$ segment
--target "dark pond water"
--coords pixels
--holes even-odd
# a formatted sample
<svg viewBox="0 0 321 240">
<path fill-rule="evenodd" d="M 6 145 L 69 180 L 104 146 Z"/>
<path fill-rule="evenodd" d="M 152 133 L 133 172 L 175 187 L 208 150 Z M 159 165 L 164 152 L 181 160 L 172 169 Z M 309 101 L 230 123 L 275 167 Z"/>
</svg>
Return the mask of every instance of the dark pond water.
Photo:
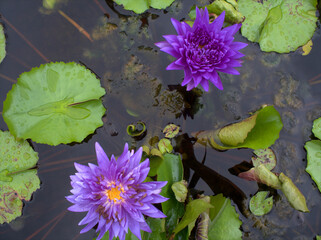
<svg viewBox="0 0 321 240">
<path fill-rule="evenodd" d="M 312 51 L 308 56 L 301 56 L 299 52 L 281 55 L 261 52 L 257 44 L 251 43 L 243 51 L 246 55 L 240 76 L 221 75 L 223 79 L 224 91 L 219 91 L 212 86 L 207 94 L 197 91 L 188 94 L 184 88 L 178 87 L 183 77 L 183 71 L 165 71 L 165 67 L 171 62 L 170 58 L 155 47 L 154 42 L 162 41 L 162 34 L 176 34 L 170 22 L 171 17 L 181 20 L 186 17 L 189 10 L 193 4 L 206 4 L 207 1 L 177 1 L 165 11 L 151 10 L 142 15 L 138 16 L 117 6 L 113 6 L 112 1 L 90 0 L 67 1 L 52 12 L 47 12 L 42 9 L 42 0 L 0 0 L 0 11 L 7 38 L 7 56 L 0 65 L 0 102 L 4 101 L 8 92 L 20 74 L 48 61 L 80 62 L 96 73 L 107 93 L 102 100 L 108 112 L 104 118 L 104 125 L 80 144 L 60 145 L 55 147 L 33 143 L 33 147 L 39 154 L 38 174 L 42 182 L 41 189 L 35 193 L 31 202 L 24 205 L 23 216 L 10 223 L 0 226 L 0 239 L 9 240 L 26 239 L 30 240 L 39 239 L 92 239 L 95 235 L 93 230 L 80 236 L 77 224 L 85 215 L 65 211 L 70 204 L 64 199 L 71 189 L 69 176 L 75 173 L 73 161 L 81 163 L 95 162 L 94 142 L 98 141 L 109 155 L 121 153 L 125 142 L 138 147 L 146 143 L 154 136 L 162 137 L 161 130 L 170 122 L 181 126 L 182 131 L 176 145 L 177 152 L 188 153 L 188 158 L 184 159 L 186 170 L 185 174 L 191 185 L 209 195 L 223 191 L 225 196 L 231 197 L 242 221 L 243 239 L 313 239 L 314 235 L 321 234 L 321 195 L 313 181 L 305 171 L 306 163 L 306 153 L 303 147 L 305 142 L 311 139 L 312 120 L 321 116 L 321 32 L 319 26 L 312 40 L 314 44 Z M 214 129 L 246 117 L 264 104 L 273 104 L 281 114 L 284 126 L 279 139 L 272 147 L 276 154 L 278 162 L 276 172 L 283 172 L 290 177 L 306 197 L 308 206 L 311 212 L 303 214 L 291 208 L 283 194 L 278 191 L 273 191 L 275 202 L 273 209 L 268 215 L 261 217 L 254 217 L 247 209 L 249 197 L 265 187 L 256 183 L 243 180 L 232 174 L 232 167 L 244 161 L 250 162 L 252 151 L 244 149 L 219 152 L 194 143 L 189 139 L 194 131 Z M 145 121 L 148 130 L 144 139 L 136 141 L 127 135 L 126 126 L 139 120 Z M 70 16 L 91 35 L 92 42 L 82 34 L 59 14 L 58 9 Z M 229 192 L 230 185 L 220 185 L 218 175 L 234 183 L 234 188 Z M 8 130 L 1 116 L 0 121 L 0 130 Z M 239 33 L 236 40 L 247 42 Z M 206 152 L 205 167 L 201 164 Z M 199 174 L 200 180 L 194 174 L 194 170 Z M 28 45 L 29 40 L 33 47 Z"/>
</svg>

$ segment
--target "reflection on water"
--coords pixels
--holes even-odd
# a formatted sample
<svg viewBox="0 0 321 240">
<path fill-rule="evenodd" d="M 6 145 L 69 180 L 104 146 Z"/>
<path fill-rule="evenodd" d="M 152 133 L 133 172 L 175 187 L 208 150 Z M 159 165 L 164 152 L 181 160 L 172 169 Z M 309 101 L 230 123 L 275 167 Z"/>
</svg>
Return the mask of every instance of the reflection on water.
<svg viewBox="0 0 321 240">
<path fill-rule="evenodd" d="M 305 170 L 306 162 L 306 153 L 303 148 L 305 141 L 310 140 L 312 123 L 314 119 L 321 116 L 321 79 L 319 61 L 321 52 L 320 28 L 313 38 L 314 45 L 310 55 L 302 57 L 299 52 L 281 55 L 273 53 L 261 53 L 257 44 L 250 43 L 242 52 L 246 54 L 240 76 L 221 75 L 224 88 L 221 92 L 212 86 L 207 94 L 198 89 L 188 93 L 179 85 L 183 78 L 183 71 L 165 71 L 166 67 L 173 59 L 159 51 L 154 43 L 162 40 L 163 34 L 176 34 L 169 18 L 183 19 L 192 5 L 199 2 L 193 0 L 183 1 L 177 0 L 167 11 L 152 10 L 139 16 L 109 2 L 87 0 L 73 1 L 58 5 L 57 9 L 44 13 L 40 1 L 2 0 L 0 4 L 1 14 L 18 30 L 46 57 L 42 57 L 4 21 L 8 54 L 0 67 L 0 101 L 3 102 L 13 83 L 7 79 L 16 79 L 21 73 L 41 64 L 47 59 L 51 61 L 74 61 L 82 63 L 96 73 L 107 92 L 103 99 L 107 111 L 103 127 L 98 129 L 81 144 L 62 145 L 55 147 L 39 144 L 32 144 L 39 153 L 39 176 L 42 182 L 42 188 L 35 193 L 32 201 L 26 204 L 22 216 L 9 225 L 5 224 L 0 227 L 0 239 L 90 239 L 95 235 L 94 231 L 79 235 L 80 227 L 76 226 L 84 215 L 65 212 L 69 204 L 64 198 L 70 191 L 69 175 L 74 174 L 73 162 L 85 163 L 95 162 L 94 143 L 98 140 L 108 154 L 120 152 L 125 141 L 132 146 L 141 146 L 155 136 L 163 137 L 161 131 L 167 123 L 172 122 L 181 127 L 182 133 L 176 140 L 176 152 L 188 153 L 185 158 L 185 177 L 190 180 L 190 185 L 209 194 L 222 192 L 233 200 L 241 216 L 244 239 L 312 239 L 318 232 L 321 227 L 321 197 L 319 191 Z M 281 114 L 284 126 L 279 139 L 272 147 L 277 157 L 277 166 L 274 172 L 283 172 L 290 177 L 306 197 L 310 213 L 304 214 L 292 209 L 282 193 L 258 184 L 240 179 L 228 170 L 244 161 L 250 162 L 251 150 L 230 150 L 222 153 L 196 144 L 191 137 L 191 132 L 214 129 L 247 117 L 249 112 L 253 112 L 264 104 L 273 104 Z M 268 189 L 274 197 L 275 203 L 271 212 L 267 215 L 260 217 L 253 216 L 248 209 L 249 198 L 259 190 Z M 126 132 L 126 126 L 140 120 L 146 123 L 147 133 L 144 139 L 137 141 L 128 136 Z M 83 35 L 59 13 L 58 8 L 73 19 L 90 34 L 93 42 Z M 1 118 L 0 122 L 1 130 L 7 130 L 7 126 Z M 247 41 L 242 36 L 238 35 L 236 41 Z M 205 159 L 205 165 L 200 164 Z"/>
</svg>

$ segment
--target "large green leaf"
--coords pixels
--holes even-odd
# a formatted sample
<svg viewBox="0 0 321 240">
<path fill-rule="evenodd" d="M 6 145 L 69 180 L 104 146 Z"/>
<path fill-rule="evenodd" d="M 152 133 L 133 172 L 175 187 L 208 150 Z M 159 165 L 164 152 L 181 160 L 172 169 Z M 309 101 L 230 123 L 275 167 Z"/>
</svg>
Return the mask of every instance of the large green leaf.
<svg viewBox="0 0 321 240">
<path fill-rule="evenodd" d="M 73 62 L 69 63 L 58 62 L 41 65 L 39 68 L 33 68 L 31 71 L 21 74 L 17 82 L 12 88 L 8 94 L 3 106 L 3 117 L 13 135 L 19 138 L 26 139 L 30 138 L 34 141 L 40 143 L 45 143 L 51 145 L 57 145 L 61 143 L 80 142 L 87 136 L 95 131 L 96 128 L 103 125 L 101 118 L 105 112 L 100 97 L 105 94 L 105 90 L 100 86 L 100 82 L 92 72 L 83 66 Z"/>
<path fill-rule="evenodd" d="M 165 215 L 167 215 L 166 222 L 166 228 L 170 234 L 177 224 L 179 218 L 183 216 L 184 212 L 184 207 L 183 203 L 177 201 L 174 193 L 171 188 L 174 183 L 183 180 L 183 167 L 182 162 L 180 156 L 172 154 L 167 153 L 162 157 L 164 157 L 162 162 L 157 171 L 157 181 L 167 181 L 167 184 L 162 189 L 161 195 L 170 199 L 162 203 L 162 209 Z"/>
<path fill-rule="evenodd" d="M 321 141 L 315 140 L 311 140 L 313 141 L 310 141 L 305 144 L 305 148 L 307 152 L 307 165 L 306 170 L 311 176 L 311 177 L 317 185 L 319 189 L 320 193 L 321 191 L 321 145 Z"/>
<path fill-rule="evenodd" d="M 2 24 L 0 24 L 0 64 L 4 58 L 6 54 L 6 50 L 5 47 L 6 45 L 5 41 L 6 41 L 4 33 Z"/>
<path fill-rule="evenodd" d="M 183 217 L 179 223 L 175 228 L 173 232 L 176 233 L 177 233 L 182 230 L 199 217 L 199 215 L 208 209 L 214 207 L 209 203 L 207 202 L 203 199 L 196 199 L 189 202 L 186 207 L 185 213 Z"/>
<path fill-rule="evenodd" d="M 175 0 L 113 0 L 118 4 L 122 4 L 126 10 L 131 10 L 135 12 L 136 13 L 142 13 L 151 7 L 158 9 L 163 9 L 171 5 L 174 1 Z"/>
<path fill-rule="evenodd" d="M 241 240 L 242 236 L 242 231 L 241 233 L 240 227 L 242 223 L 239 219 L 239 217 L 231 203 L 232 202 L 221 194 L 215 196 L 211 196 L 211 199 L 210 203 L 215 207 L 210 209 L 210 220 L 211 220 L 208 233 L 208 239 L 223 240 Z"/>
<path fill-rule="evenodd" d="M 263 149 L 268 147 L 272 145 L 278 138 L 283 125 L 280 115 L 276 109 L 272 106 L 266 106 L 258 111 L 250 117 L 240 122 L 229 125 L 222 128 L 218 131 L 204 131 L 197 135 L 198 141 L 202 143 L 207 142 L 214 148 L 222 150 L 237 148 L 242 148 Z M 222 145 L 218 144 L 220 141 Z"/>
<path fill-rule="evenodd" d="M 240 12 L 246 17 L 241 29 L 242 35 L 249 39 L 250 41 L 259 43 L 262 51 L 270 52 L 271 51 L 275 51 L 281 53 L 287 53 L 295 50 L 299 47 L 307 43 L 311 38 L 316 28 L 316 23 L 317 19 L 316 14 L 316 8 L 317 0 L 266 0 L 262 1 L 252 0 L 239 0 L 238 3 Z"/>
<path fill-rule="evenodd" d="M 21 216 L 23 203 L 22 200 L 29 201 L 33 192 L 40 187 L 40 181 L 37 175 L 37 169 L 30 169 L 35 167 L 38 160 L 38 155 L 30 146 L 27 141 L 18 141 L 8 132 L 4 132 L 0 131 L 0 173 L 0 207 L 1 211 L 0 218 L 0 224 L 11 221 L 17 217 Z"/>
</svg>

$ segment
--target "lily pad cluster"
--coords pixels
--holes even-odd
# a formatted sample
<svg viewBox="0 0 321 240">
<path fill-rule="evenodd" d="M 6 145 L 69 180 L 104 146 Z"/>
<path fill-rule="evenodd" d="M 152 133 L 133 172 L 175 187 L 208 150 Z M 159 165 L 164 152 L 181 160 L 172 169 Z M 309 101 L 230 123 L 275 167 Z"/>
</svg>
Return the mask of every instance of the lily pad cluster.
<svg viewBox="0 0 321 240">
<path fill-rule="evenodd" d="M 119 4 L 123 5 L 126 10 L 131 10 L 139 14 L 144 12 L 151 7 L 154 8 L 159 9 L 163 9 L 171 5 L 174 1 L 175 0 L 113 0 L 118 4 Z"/>
<path fill-rule="evenodd" d="M 159 140 L 158 144 L 155 144 L 158 148 L 143 146 L 144 158 L 148 157 L 150 161 L 150 171 L 148 176 L 153 179 L 157 178 L 157 181 L 167 181 L 166 186 L 162 190 L 161 195 L 169 199 L 162 203 L 162 210 L 167 217 L 163 220 L 159 220 L 160 227 L 157 238 L 155 234 L 155 239 L 163 240 L 168 239 L 188 239 L 194 227 L 196 230 L 196 235 L 198 239 L 226 239 L 227 236 L 230 239 L 241 239 L 242 235 L 240 228 L 241 223 L 239 216 L 236 212 L 229 199 L 225 198 L 222 194 L 215 196 L 207 196 L 201 195 L 196 198 L 192 197 L 187 183 L 183 178 L 184 170 L 182 161 L 180 156 L 172 153 L 173 148 L 171 144 L 170 140 L 176 137 L 179 132 L 180 127 L 174 124 L 169 124 L 162 130 L 166 137 Z M 148 233 L 144 233 L 143 239 L 152 239 Z M 131 238 L 132 234 L 129 234 L 125 239 L 137 239 Z"/>
<path fill-rule="evenodd" d="M 61 143 L 81 142 L 85 137 L 94 132 L 96 128 L 103 125 L 101 118 L 106 111 L 102 104 L 101 97 L 105 94 L 105 90 L 100 86 L 100 82 L 92 72 L 83 66 L 72 62 L 68 63 L 59 62 L 53 63 L 45 64 L 28 72 L 22 73 L 8 94 L 3 106 L 3 117 L 10 131 L 15 137 L 25 139 L 31 139 L 36 142 L 52 145 L 57 145 Z"/>
<path fill-rule="evenodd" d="M 295 185 L 290 178 L 285 175 L 284 173 L 276 174 L 271 171 L 276 165 L 276 158 L 274 152 L 270 149 L 255 150 L 254 152 L 256 155 L 252 160 L 254 167 L 249 170 L 245 172 L 240 173 L 238 176 L 247 180 L 260 182 L 275 189 L 279 189 L 282 191 L 289 202 L 294 209 L 304 212 L 309 212 L 304 195 L 300 191 Z M 267 209 L 272 208 L 273 203 L 271 199 L 267 200 L 264 200 L 267 194 L 260 193 L 256 197 L 251 199 L 252 203 L 250 203 L 250 210 L 256 215 L 262 215 L 268 212 Z"/>
<path fill-rule="evenodd" d="M 312 37 L 316 28 L 317 16 L 316 18 L 317 4 L 317 0 L 266 0 L 262 1 L 252 0 L 239 0 L 238 3 L 241 14 L 245 16 L 245 20 L 242 25 L 241 31 L 243 36 L 253 42 L 258 42 L 262 51 L 270 52 L 273 51 L 280 53 L 287 53 L 295 50 L 299 47 L 305 45 Z"/>
<path fill-rule="evenodd" d="M 5 222 L 9 223 L 17 217 L 21 216 L 23 203 L 22 200 L 29 201 L 34 191 L 36 191 L 40 186 L 40 181 L 37 175 L 37 169 L 35 168 L 38 160 L 38 155 L 30 146 L 27 141 L 17 140 L 8 132 L 4 132 L 0 131 L 0 157 L 1 155 L 0 164 L 0 207 L 1 211 L 0 218 L 0 224 Z"/>
<path fill-rule="evenodd" d="M 311 176 L 311 177 L 317 185 L 320 192 L 321 192 L 321 142 L 321 118 L 319 118 L 314 121 L 312 131 L 316 137 L 320 140 L 313 140 L 306 142 L 305 147 L 305 148 L 307 152 L 307 165 L 306 170 Z"/>
</svg>

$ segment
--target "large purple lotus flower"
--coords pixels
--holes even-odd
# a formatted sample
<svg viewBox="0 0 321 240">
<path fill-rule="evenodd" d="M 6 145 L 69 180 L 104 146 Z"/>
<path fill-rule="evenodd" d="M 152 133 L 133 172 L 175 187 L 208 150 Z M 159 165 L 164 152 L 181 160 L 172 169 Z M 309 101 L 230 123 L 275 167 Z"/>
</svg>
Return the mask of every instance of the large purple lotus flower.
<svg viewBox="0 0 321 240">
<path fill-rule="evenodd" d="M 87 232 L 97 224 L 97 232 L 100 231 L 97 240 L 101 239 L 108 230 L 110 240 L 118 236 L 120 240 L 124 240 L 128 229 L 141 240 L 140 230 L 151 232 L 150 228 L 145 221 L 143 214 L 155 218 L 162 218 L 166 217 L 162 212 L 151 204 L 164 202 L 168 199 L 160 196 L 161 189 L 168 182 L 143 182 L 146 178 L 150 168 L 148 159 L 141 163 L 140 162 L 142 155 L 142 147 L 137 151 L 128 151 L 128 146 L 126 142 L 124 150 L 120 157 L 116 160 L 113 154 L 109 159 L 99 144 L 95 143 L 98 166 L 90 163 L 86 166 L 75 163 L 75 167 L 78 172 L 70 177 L 73 189 L 71 191 L 72 195 L 66 197 L 73 205 L 67 209 L 74 212 L 88 212 L 86 216 L 79 222 L 79 225 L 87 224 L 87 226 L 81 230 L 81 233 Z"/>
<path fill-rule="evenodd" d="M 225 11 L 211 23 L 209 23 L 209 15 L 206 7 L 205 10 L 196 8 L 196 19 L 192 28 L 186 22 L 180 22 L 172 18 L 172 23 L 178 34 L 179 35 L 167 35 L 163 36 L 166 41 L 157 43 L 156 44 L 161 50 L 173 56 L 177 59 L 167 67 L 167 70 L 179 70 L 183 69 L 186 74 L 181 86 L 187 85 L 187 90 L 189 91 L 200 84 L 206 92 L 209 89 L 208 80 L 212 82 L 218 89 L 222 90 L 223 86 L 217 71 L 237 75 L 240 73 L 233 67 L 240 67 L 241 63 L 239 59 L 244 56 L 239 50 L 247 46 L 247 44 L 240 42 L 233 42 L 235 33 L 240 29 L 241 24 L 236 24 L 222 29 L 224 21 Z"/>
</svg>

